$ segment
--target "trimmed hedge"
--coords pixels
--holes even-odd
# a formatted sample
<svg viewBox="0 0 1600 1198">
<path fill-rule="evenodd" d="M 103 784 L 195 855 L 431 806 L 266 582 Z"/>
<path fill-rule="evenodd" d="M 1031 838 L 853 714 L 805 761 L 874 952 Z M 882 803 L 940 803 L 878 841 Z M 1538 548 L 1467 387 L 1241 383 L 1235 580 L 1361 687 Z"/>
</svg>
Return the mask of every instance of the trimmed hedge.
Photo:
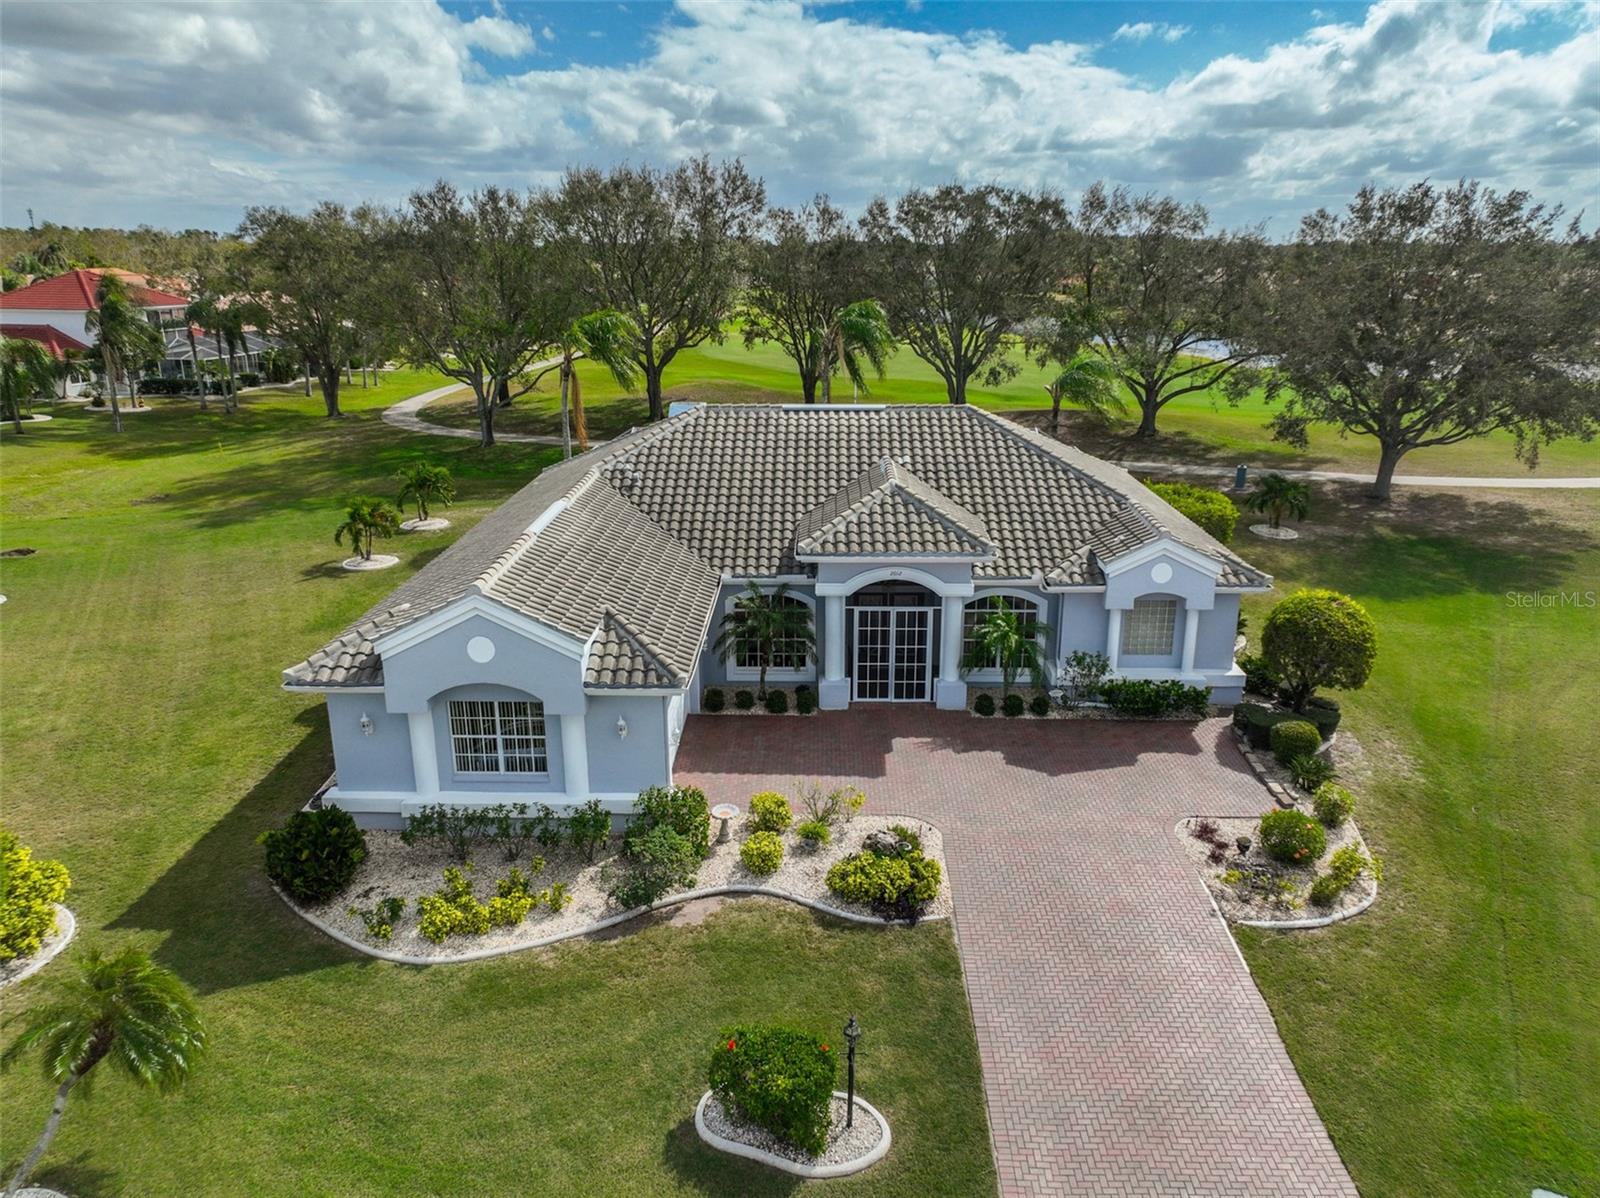
<svg viewBox="0 0 1600 1198">
<path fill-rule="evenodd" d="M 753 709 L 757 701 L 754 693 L 747 689 L 736 690 L 734 699 L 736 708 L 741 711 L 748 711 Z"/>
<path fill-rule="evenodd" d="M 819 1154 L 826 1145 L 837 1073 L 836 1054 L 829 1043 L 810 1033 L 779 1025 L 741 1025 L 723 1030 L 707 1071 L 710 1089 L 739 1115 L 807 1152 Z"/>
<path fill-rule="evenodd" d="M 1275 724 L 1269 731 L 1269 746 L 1280 764 L 1287 766 L 1295 757 L 1314 756 L 1320 748 L 1321 738 L 1316 726 L 1299 719 L 1290 719 Z"/>
<path fill-rule="evenodd" d="M 987 693 L 978 695 L 974 703 L 974 711 L 977 715 L 986 717 L 993 716 L 996 711 L 996 704 L 993 696 Z"/>
<path fill-rule="evenodd" d="M 291 815 L 282 828 L 263 832 L 257 840 L 266 850 L 265 868 L 270 879 L 293 898 L 303 903 L 320 903 L 332 898 L 347 887 L 367 853 L 364 835 L 349 813 L 336 806 L 326 806 L 319 809 L 298 811 Z"/>
<path fill-rule="evenodd" d="M 1014 718 L 1022 715 L 1025 709 L 1025 701 L 1020 694 L 1012 693 L 1006 695 L 1003 700 L 1002 708 L 1005 716 Z"/>
<path fill-rule="evenodd" d="M 1260 842 L 1269 855 L 1279 861 L 1291 864 L 1312 864 L 1320 858 L 1326 848 L 1326 837 L 1322 825 L 1296 808 L 1271 810 L 1261 818 L 1258 831 Z"/>
<path fill-rule="evenodd" d="M 1157 717 L 1179 713 L 1203 719 L 1209 708 L 1210 694 L 1207 688 L 1187 685 L 1175 680 L 1126 679 L 1109 679 L 1100 686 L 1101 697 L 1112 710 L 1121 715 L 1145 717 Z"/>
<path fill-rule="evenodd" d="M 1243 733 L 1251 747 L 1263 751 L 1269 747 L 1271 729 L 1281 723 L 1297 719 L 1295 713 L 1248 702 L 1235 705 L 1232 718 L 1234 727 Z"/>
<path fill-rule="evenodd" d="M 784 849 L 782 840 L 775 831 L 758 831 L 751 834 L 742 844 L 740 850 L 740 860 L 750 872 L 760 875 L 768 875 L 776 872 L 782 863 Z"/>
<path fill-rule="evenodd" d="M 1034 695 L 1029 702 L 1029 709 L 1032 715 L 1039 717 L 1049 716 L 1051 709 L 1051 703 L 1048 695 L 1040 693 Z"/>
<path fill-rule="evenodd" d="M 1329 739 L 1339 725 L 1342 713 L 1338 702 L 1332 699 L 1321 697 L 1312 697 L 1299 717 L 1316 726 L 1324 741 Z"/>
<path fill-rule="evenodd" d="M 801 684 L 795 688 L 795 711 L 801 715 L 809 715 L 817 709 L 817 694 L 813 687 L 806 684 Z"/>
<path fill-rule="evenodd" d="M 1222 492 L 1186 483 L 1146 483 L 1149 488 L 1179 512 L 1221 542 L 1227 544 L 1232 540 L 1239 514 L 1231 499 Z"/>
<path fill-rule="evenodd" d="M 62 900 L 71 884 L 67 869 L 59 861 L 35 859 L 14 833 L 0 828 L 0 962 L 32 955 L 39 950 L 45 937 L 56 929 L 54 905 Z"/>
<path fill-rule="evenodd" d="M 726 705 L 726 699 L 725 692 L 719 688 L 709 688 L 703 693 L 702 704 L 702 710 L 708 713 L 718 713 L 724 710 Z"/>
<path fill-rule="evenodd" d="M 769 691 L 764 702 L 765 709 L 768 713 L 776 715 L 786 714 L 789 708 L 789 704 L 787 692 L 777 689 Z"/>
</svg>

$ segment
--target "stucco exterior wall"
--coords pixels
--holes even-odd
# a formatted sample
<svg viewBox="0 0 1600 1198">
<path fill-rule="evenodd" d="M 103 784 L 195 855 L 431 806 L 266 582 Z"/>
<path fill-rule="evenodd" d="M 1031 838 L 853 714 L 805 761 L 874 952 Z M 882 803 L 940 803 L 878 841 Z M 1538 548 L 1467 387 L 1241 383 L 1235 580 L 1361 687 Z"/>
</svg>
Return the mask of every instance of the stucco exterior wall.
<svg viewBox="0 0 1600 1198">
<path fill-rule="evenodd" d="M 383 694 L 327 695 L 327 712 L 340 788 L 353 791 L 386 791 L 409 792 L 415 789 L 408 719 L 404 714 L 394 714 L 385 710 Z M 370 736 L 361 732 L 360 721 L 364 714 L 372 721 L 373 731 Z"/>
<path fill-rule="evenodd" d="M 385 697 L 390 712 L 419 712 L 428 710 L 430 700 L 443 691 L 465 685 L 497 685 L 534 695 L 544 703 L 547 714 L 582 713 L 586 706 L 580 661 L 582 646 L 577 644 L 569 655 L 480 615 L 473 615 L 399 651 L 383 653 Z M 493 648 L 493 656 L 486 662 L 474 661 L 467 648 L 475 638 L 484 638 Z"/>
<path fill-rule="evenodd" d="M 1231 668 L 1234 662 L 1233 650 L 1237 635 L 1237 623 L 1241 600 L 1238 594 L 1218 594 L 1213 610 L 1201 612 L 1199 619 L 1197 647 L 1195 662 L 1197 668 L 1209 671 L 1219 671 Z"/>
<path fill-rule="evenodd" d="M 536 796 L 563 793 L 566 787 L 559 719 L 545 709 L 545 738 L 548 769 L 544 775 L 521 774 L 490 778 L 459 773 L 456 769 L 449 725 L 448 706 L 451 700 L 524 700 L 543 697 L 510 687 L 487 685 L 466 685 L 445 690 L 433 699 L 430 709 L 441 790 L 490 796 Z"/>
<path fill-rule="evenodd" d="M 666 718 L 667 698 L 660 696 L 623 697 L 592 695 L 585 721 L 588 751 L 590 792 L 596 794 L 634 794 L 650 785 L 666 785 L 669 779 L 667 766 L 668 732 Z M 627 737 L 620 737 L 616 729 L 619 718 L 626 722 Z"/>
</svg>

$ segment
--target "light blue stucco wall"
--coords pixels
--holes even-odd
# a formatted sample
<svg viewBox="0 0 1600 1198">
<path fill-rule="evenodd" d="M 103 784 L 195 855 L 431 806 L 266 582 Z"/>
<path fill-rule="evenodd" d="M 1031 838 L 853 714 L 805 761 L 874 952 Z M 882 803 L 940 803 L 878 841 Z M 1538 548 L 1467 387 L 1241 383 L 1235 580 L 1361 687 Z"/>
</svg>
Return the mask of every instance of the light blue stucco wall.
<svg viewBox="0 0 1600 1198">
<path fill-rule="evenodd" d="M 1175 596 L 1200 609 L 1208 609 L 1213 605 L 1215 582 L 1213 576 L 1198 569 L 1171 555 L 1161 554 L 1151 560 L 1108 574 L 1104 602 L 1107 608 L 1129 609 L 1136 598 L 1154 594 Z M 1171 577 L 1162 582 L 1156 582 L 1153 577 L 1154 568 L 1163 564 L 1171 569 Z"/>
<path fill-rule="evenodd" d="M 1212 671 L 1227 670 L 1234 662 L 1233 650 L 1237 635 L 1237 623 L 1240 607 L 1240 596 L 1236 594 L 1221 594 L 1216 596 L 1216 608 L 1200 613 L 1195 663 L 1197 668 Z"/>
<path fill-rule="evenodd" d="M 605 794 L 635 793 L 649 786 L 668 784 L 666 696 L 624 697 L 591 695 L 585 722 L 591 792 Z M 618 718 L 625 720 L 628 730 L 626 738 L 617 736 Z"/>
<path fill-rule="evenodd" d="M 1055 616 L 1056 625 L 1061 632 L 1060 660 L 1075 651 L 1105 653 L 1108 618 L 1103 593 L 1097 592 L 1068 592 L 1057 596 L 1058 606 Z"/>
<path fill-rule="evenodd" d="M 545 732 L 548 772 L 544 775 L 516 775 L 503 778 L 478 778 L 456 773 L 449 728 L 448 705 L 451 700 L 494 699 L 514 700 L 543 699 L 538 695 L 509 687 L 490 685 L 467 685 L 446 690 L 435 697 L 430 707 L 442 790 L 490 794 L 537 794 L 560 793 L 564 790 L 564 775 L 559 717 L 545 709 Z"/>
<path fill-rule="evenodd" d="M 383 655 L 385 697 L 389 711 L 420 712 L 428 709 L 429 701 L 442 691 L 462 685 L 497 685 L 532 694 L 544 703 L 547 714 L 580 713 L 585 709 L 579 645 L 570 656 L 477 614 L 399 651 L 388 652 Z M 473 662 L 467 655 L 467 643 L 476 636 L 486 637 L 495 647 L 494 657 L 486 663 Z"/>
<path fill-rule="evenodd" d="M 407 716 L 386 712 L 382 694 L 328 694 L 327 712 L 332 739 L 339 785 L 343 790 L 410 792 L 415 786 Z M 373 733 L 369 736 L 361 732 L 360 721 L 365 714 L 373 723 Z"/>
</svg>

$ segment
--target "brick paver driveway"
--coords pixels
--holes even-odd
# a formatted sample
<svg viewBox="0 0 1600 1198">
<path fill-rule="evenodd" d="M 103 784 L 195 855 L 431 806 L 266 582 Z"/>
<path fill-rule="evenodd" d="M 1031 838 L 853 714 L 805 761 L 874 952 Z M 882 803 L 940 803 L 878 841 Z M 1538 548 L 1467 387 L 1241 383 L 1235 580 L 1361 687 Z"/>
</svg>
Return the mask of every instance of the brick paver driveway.
<svg viewBox="0 0 1600 1198">
<path fill-rule="evenodd" d="M 1267 803 L 1220 719 L 1199 725 L 985 720 L 922 707 L 884 705 L 800 719 L 692 717 L 677 760 L 678 781 L 703 787 L 712 800 L 744 802 L 758 789 L 788 790 L 799 777 L 856 782 L 868 793 L 870 812 L 920 815 L 943 828 L 959 939 L 976 1027 L 1002 1193 L 1009 1195 L 1352 1195 L 1356 1193 L 1280 1041 L 1272 1017 L 1173 834 L 1176 821 L 1186 814 L 1258 814 Z"/>
</svg>

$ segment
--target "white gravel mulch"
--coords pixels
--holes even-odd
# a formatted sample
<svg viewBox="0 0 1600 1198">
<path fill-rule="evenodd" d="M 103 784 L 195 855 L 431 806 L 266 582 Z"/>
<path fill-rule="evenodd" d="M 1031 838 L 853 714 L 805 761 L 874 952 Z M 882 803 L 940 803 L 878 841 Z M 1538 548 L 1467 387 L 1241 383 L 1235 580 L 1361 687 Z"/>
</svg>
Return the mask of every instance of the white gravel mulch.
<svg viewBox="0 0 1600 1198">
<path fill-rule="evenodd" d="M 724 1107 L 714 1092 L 706 1101 L 703 1114 L 707 1129 L 726 1139 L 752 1146 L 802 1165 L 813 1166 L 843 1164 L 860 1159 L 872 1151 L 882 1138 L 883 1130 L 877 1120 L 858 1106 L 852 1127 L 845 1126 L 846 1100 L 836 1095 L 831 1099 L 831 1120 L 826 1146 L 822 1153 L 814 1155 L 796 1147 L 777 1135 L 745 1120 L 735 1112 Z"/>
<path fill-rule="evenodd" d="M 0 990 L 37 972 L 63 951 L 74 937 L 77 930 L 76 920 L 71 911 L 61 904 L 55 904 L 56 917 L 55 928 L 45 936 L 39 949 L 26 957 L 15 958 L 0 965 Z"/>
<path fill-rule="evenodd" d="M 607 896 L 606 867 L 620 868 L 620 837 L 614 837 L 591 864 L 566 846 L 545 854 L 546 866 L 531 879 L 535 892 L 560 881 L 566 884 L 573 901 L 559 914 L 540 904 L 519 926 L 491 928 L 485 935 L 456 935 L 437 945 L 418 934 L 416 900 L 441 888 L 445 867 L 459 864 L 445 846 L 429 840 L 406 846 L 397 832 L 367 831 L 368 855 L 343 895 L 327 903 L 303 908 L 308 914 L 357 941 L 381 949 L 410 956 L 446 960 L 466 952 L 513 948 L 580 930 L 622 912 Z M 939 829 L 910 817 L 861 815 L 835 825 L 832 843 L 812 852 L 790 830 L 782 834 L 785 850 L 781 868 L 771 875 L 754 875 L 739 861 L 739 848 L 748 832 L 748 815 L 731 828 L 730 842 L 717 844 L 717 821 L 712 821 L 710 856 L 701 864 L 693 889 L 736 885 L 759 886 L 863 916 L 877 918 L 869 906 L 846 903 L 827 889 L 825 877 L 832 864 L 861 848 L 868 833 L 900 823 L 919 832 L 924 854 L 945 866 Z M 470 856 L 476 867 L 471 876 L 475 895 L 484 903 L 495 894 L 495 884 L 516 864 L 526 872 L 530 867 L 529 852 L 508 863 L 499 844 L 486 840 L 476 844 Z M 389 941 L 374 941 L 350 907 L 367 908 L 388 895 L 406 899 Z M 923 918 L 947 917 L 952 909 L 947 868 L 939 895 L 923 910 Z"/>
<path fill-rule="evenodd" d="M 1353 911 L 1374 896 L 1378 884 L 1366 871 L 1327 908 L 1310 904 L 1308 897 L 1310 887 L 1318 874 L 1326 872 L 1329 859 L 1336 850 L 1352 843 L 1371 856 L 1354 820 L 1347 819 L 1339 828 L 1325 829 L 1326 850 L 1313 866 L 1288 865 L 1274 861 L 1261 847 L 1257 817 L 1211 817 L 1186 818 L 1177 828 L 1186 853 L 1194 863 L 1225 917 L 1235 922 L 1261 920 L 1279 922 L 1335 916 Z M 1294 883 L 1296 891 L 1283 897 L 1254 895 L 1222 880 L 1224 874 L 1242 864 L 1270 869 L 1274 877 Z M 1225 862 L 1213 866 L 1207 858 L 1211 848 L 1190 833 L 1199 818 L 1207 818 L 1216 824 L 1227 847 Z M 1241 857 L 1235 843 L 1239 836 L 1249 836 L 1252 842 L 1248 853 Z"/>
</svg>

